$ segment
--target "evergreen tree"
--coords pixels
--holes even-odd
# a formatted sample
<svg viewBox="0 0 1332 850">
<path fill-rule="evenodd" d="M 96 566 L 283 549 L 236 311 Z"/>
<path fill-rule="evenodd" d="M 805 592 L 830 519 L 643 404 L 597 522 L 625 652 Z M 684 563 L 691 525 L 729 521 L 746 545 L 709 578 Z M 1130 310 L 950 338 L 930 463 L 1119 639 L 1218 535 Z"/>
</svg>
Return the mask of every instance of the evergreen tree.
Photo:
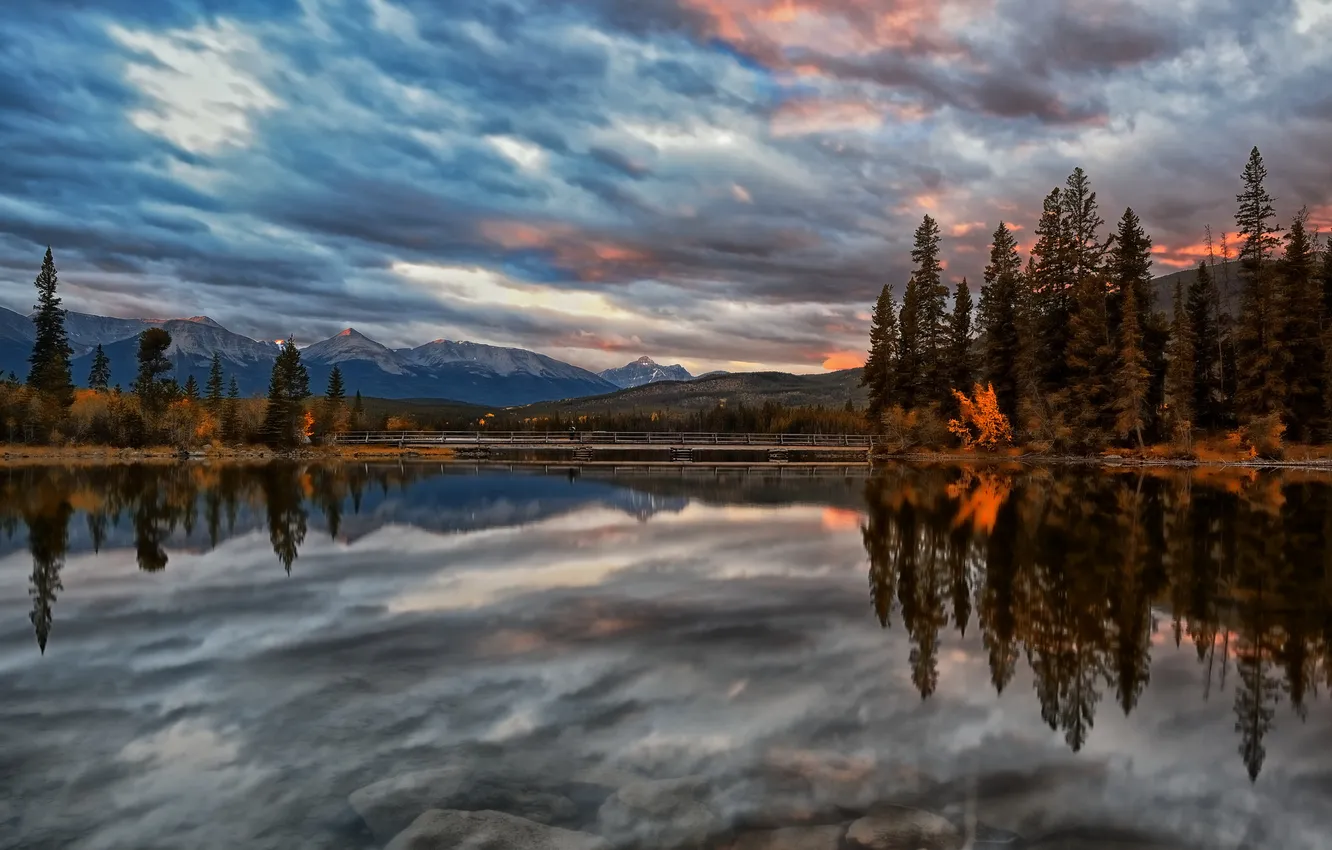
<svg viewBox="0 0 1332 850">
<path fill-rule="evenodd" d="M 172 371 L 172 364 L 165 355 L 172 341 L 169 333 L 162 328 L 150 328 L 139 334 L 138 363 L 138 374 L 132 390 L 138 395 L 141 408 L 146 416 L 158 416 L 164 411 L 173 394 L 170 380 L 163 377 Z"/>
<path fill-rule="evenodd" d="M 1085 172 L 1079 167 L 1074 170 L 1067 179 L 1061 198 L 1068 251 L 1067 270 L 1074 285 L 1088 277 L 1100 273 L 1107 245 L 1100 240 L 1100 230 L 1105 223 L 1099 214 L 1096 193 L 1091 190 L 1090 181 Z"/>
<path fill-rule="evenodd" d="M 942 265 L 940 255 L 940 230 L 936 221 L 926 214 L 914 235 L 914 245 L 911 254 L 915 267 L 914 277 L 918 291 L 916 317 L 920 362 L 917 374 L 917 402 L 941 402 L 951 397 L 947 382 L 949 375 L 947 360 L 948 352 L 947 302 L 948 290 L 942 279 Z"/>
<path fill-rule="evenodd" d="M 288 338 L 275 362 L 271 376 L 265 420 L 262 429 L 264 442 L 279 448 L 294 445 L 304 436 L 304 400 L 309 396 L 308 373 L 305 367 L 300 361 L 300 354 L 293 340 Z"/>
<path fill-rule="evenodd" d="M 1172 428 L 1178 431 L 1189 428 L 1194 421 L 1195 377 L 1198 361 L 1190 316 L 1185 300 L 1182 280 L 1176 280 L 1173 305 L 1173 319 L 1170 330 L 1170 342 L 1165 394 Z M 1205 266 L 1200 266 L 1205 272 Z"/>
<path fill-rule="evenodd" d="M 895 383 L 899 338 L 895 305 L 890 287 L 885 284 L 882 288 L 876 304 L 870 331 L 870 347 L 861 378 L 861 385 L 868 388 L 869 401 L 867 415 L 873 427 L 877 430 L 884 414 L 894 401 Z"/>
<path fill-rule="evenodd" d="M 954 304 L 948 327 L 948 352 L 945 360 L 949 373 L 948 387 L 965 392 L 974 382 L 974 367 L 971 348 L 973 302 L 965 276 L 956 286 L 954 294 Z"/>
<path fill-rule="evenodd" d="M 1321 282 L 1318 278 L 1318 250 L 1307 230 L 1308 211 L 1304 209 L 1295 216 L 1287 233 L 1285 251 L 1277 278 L 1280 288 L 1277 299 L 1284 315 L 1284 341 L 1286 349 L 1285 403 L 1283 407 L 1283 419 L 1288 425 L 1288 433 L 1297 440 L 1311 442 L 1324 432 L 1324 382 L 1323 378 L 1324 352 L 1321 332 L 1323 296 Z"/>
<path fill-rule="evenodd" d="M 1070 436 L 1074 444 L 1086 446 L 1099 444 L 1111 426 L 1110 415 L 1113 409 L 1115 351 L 1108 341 L 1105 283 L 1098 277 L 1091 276 L 1084 279 L 1077 289 L 1077 302 L 1071 325 L 1071 334 L 1067 354 L 1068 385 L 1062 389 L 1060 402 L 1069 412 L 1069 422 L 1076 429 Z"/>
<path fill-rule="evenodd" d="M 1114 384 L 1115 429 L 1121 439 L 1134 434 L 1139 449 L 1144 448 L 1143 431 L 1146 414 L 1149 375 L 1143 350 L 1135 287 L 1129 285 L 1123 292 L 1119 345 Z"/>
<path fill-rule="evenodd" d="M 236 378 L 232 376 L 229 386 L 227 397 L 224 403 L 221 426 L 224 439 L 237 442 L 241 437 L 241 432 L 239 410 L 239 390 Z"/>
<path fill-rule="evenodd" d="M 99 392 L 107 390 L 110 379 L 110 366 L 109 359 L 105 353 L 101 344 L 97 344 L 94 353 L 93 361 L 90 371 L 88 381 L 89 388 Z"/>
<path fill-rule="evenodd" d="M 30 359 L 31 368 L 27 382 L 30 388 L 62 407 L 68 407 L 73 401 L 73 385 L 70 362 L 72 353 L 64 323 L 66 311 L 61 307 L 61 299 L 57 294 L 58 280 L 52 252 L 48 246 L 39 275 L 35 280 L 38 297 L 34 315 L 35 337 Z"/>
<path fill-rule="evenodd" d="M 209 410 L 215 414 L 221 410 L 224 397 L 223 370 L 219 353 L 214 352 L 211 362 L 208 380 L 206 384 L 206 399 Z"/>
<path fill-rule="evenodd" d="M 1140 316 L 1140 325 L 1137 332 L 1141 335 L 1146 331 L 1146 315 L 1152 302 L 1151 292 L 1152 268 L 1152 240 L 1145 232 L 1138 217 L 1130 207 L 1126 209 L 1120 221 L 1110 252 L 1109 273 L 1113 297 L 1108 312 L 1112 332 L 1117 331 L 1122 313 L 1122 302 L 1128 289 L 1133 288 Z"/>
<path fill-rule="evenodd" d="M 341 404 L 345 398 L 345 392 L 342 374 L 338 366 L 334 365 L 331 371 L 325 394 L 325 399 L 332 404 Z"/>
<path fill-rule="evenodd" d="M 1218 329 L 1213 312 L 1216 296 L 1214 280 L 1205 262 L 1200 262 L 1194 280 L 1189 287 L 1186 309 L 1194 355 L 1194 367 L 1192 379 L 1193 394 L 1191 406 L 1195 424 L 1206 429 L 1213 429 L 1221 426 L 1223 393 Z"/>
<path fill-rule="evenodd" d="M 1273 199 L 1264 187 L 1266 172 L 1261 155 L 1255 146 L 1243 173 L 1244 191 L 1237 196 L 1238 207 L 1235 218 L 1242 244 L 1239 251 L 1240 271 L 1243 287 L 1237 331 L 1237 369 L 1236 408 L 1242 422 L 1268 414 L 1281 412 L 1285 402 L 1286 350 L 1282 339 L 1284 324 L 1281 307 L 1273 285 L 1269 260 L 1279 241 L 1275 233 Z"/>
<path fill-rule="evenodd" d="M 989 262 L 986 267 L 979 308 L 979 322 L 983 345 L 982 379 L 994 388 L 1000 409 L 1011 422 L 1017 422 L 1022 344 L 1020 333 L 1020 316 L 1021 262 L 1013 235 L 1004 222 L 1000 222 L 994 233 Z"/>
<path fill-rule="evenodd" d="M 355 394 L 351 410 L 352 424 L 357 427 L 362 427 L 364 418 L 364 405 L 362 396 L 359 388 Z"/>
<path fill-rule="evenodd" d="M 919 321 L 920 288 L 914 275 L 907 282 L 898 322 L 899 334 L 898 356 L 896 360 L 896 376 L 893 382 L 897 398 L 904 409 L 914 409 L 923 385 L 921 374 L 922 355 Z"/>
<path fill-rule="evenodd" d="M 1067 384 L 1067 347 L 1072 335 L 1071 321 L 1076 301 L 1076 283 L 1070 268 L 1071 250 L 1067 224 L 1065 220 L 1063 195 L 1060 189 L 1054 188 L 1044 200 L 1041 218 L 1035 230 L 1036 240 L 1031 252 L 1028 285 L 1031 293 L 1028 320 L 1032 332 L 1030 358 L 1040 389 L 1052 395 Z"/>
<path fill-rule="evenodd" d="M 197 382 L 193 374 L 189 374 L 183 389 L 185 398 L 192 403 L 198 401 L 200 397 Z"/>
</svg>

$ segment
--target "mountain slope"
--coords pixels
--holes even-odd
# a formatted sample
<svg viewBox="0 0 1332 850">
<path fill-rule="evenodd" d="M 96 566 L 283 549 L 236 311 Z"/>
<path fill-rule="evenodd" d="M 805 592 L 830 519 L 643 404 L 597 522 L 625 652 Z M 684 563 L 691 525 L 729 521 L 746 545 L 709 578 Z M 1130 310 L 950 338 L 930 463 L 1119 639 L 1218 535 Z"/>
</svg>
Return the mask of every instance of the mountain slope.
<svg viewBox="0 0 1332 850">
<path fill-rule="evenodd" d="M 644 356 L 624 366 L 602 371 L 599 376 L 620 388 L 629 388 L 662 381 L 687 381 L 694 378 L 685 368 L 677 364 L 668 366 L 657 365 L 650 357 Z"/>
</svg>

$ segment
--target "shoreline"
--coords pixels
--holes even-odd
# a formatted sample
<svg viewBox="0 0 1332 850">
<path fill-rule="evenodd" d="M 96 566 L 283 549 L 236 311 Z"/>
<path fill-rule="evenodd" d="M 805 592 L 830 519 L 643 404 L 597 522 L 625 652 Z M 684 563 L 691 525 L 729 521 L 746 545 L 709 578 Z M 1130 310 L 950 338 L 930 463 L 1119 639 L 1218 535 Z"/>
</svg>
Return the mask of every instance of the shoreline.
<svg viewBox="0 0 1332 850">
<path fill-rule="evenodd" d="M 277 451 L 264 447 L 212 447 L 187 452 L 163 446 L 134 449 L 97 446 L 54 447 L 0 444 L 0 466 L 59 464 L 110 464 L 204 462 L 266 463 L 276 460 L 329 461 L 415 461 L 454 462 L 475 465 L 478 460 L 457 457 L 454 448 L 422 446 L 403 448 L 392 446 L 323 446 L 292 451 Z M 1035 466 L 1092 466 L 1105 468 L 1294 469 L 1332 472 L 1332 457 L 1312 457 L 1304 459 L 1274 459 L 1252 458 L 1216 459 L 1140 457 L 1129 455 L 1086 456 L 1036 453 L 1007 454 L 940 452 L 910 452 L 879 455 L 866 461 L 833 461 L 777 463 L 736 462 L 729 464 L 616 461 L 586 463 L 562 462 L 555 465 L 574 467 L 599 465 L 626 466 L 786 466 L 873 467 L 891 463 L 1012 464 Z M 507 465 L 551 465 L 549 461 L 502 461 Z"/>
</svg>

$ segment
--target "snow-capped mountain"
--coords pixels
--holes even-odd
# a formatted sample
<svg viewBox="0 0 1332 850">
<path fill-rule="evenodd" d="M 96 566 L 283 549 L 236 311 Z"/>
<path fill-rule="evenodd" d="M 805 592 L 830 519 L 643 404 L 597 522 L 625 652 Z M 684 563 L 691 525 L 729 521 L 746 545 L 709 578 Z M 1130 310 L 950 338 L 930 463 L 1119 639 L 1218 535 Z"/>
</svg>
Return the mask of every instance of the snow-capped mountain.
<svg viewBox="0 0 1332 850">
<path fill-rule="evenodd" d="M 322 393 L 334 364 L 342 371 L 346 392 L 384 398 L 431 398 L 503 406 L 604 394 L 618 388 L 591 372 L 528 350 L 441 340 L 410 349 L 393 350 L 350 328 L 330 338 L 302 348 L 302 360 L 309 370 L 311 391 Z M 119 319 L 70 312 L 65 319 L 75 352 L 72 368 L 76 385 L 85 383 L 91 368 L 94 347 L 101 344 L 111 363 L 111 382 L 128 389 L 137 375 L 138 334 L 150 327 L 161 327 L 173 336 L 168 355 L 174 366 L 173 377 L 183 384 L 191 374 L 202 387 L 206 382 L 214 352 L 219 355 L 228 380 L 234 376 L 243 395 L 265 393 L 279 346 L 270 341 L 258 341 L 228 330 L 210 318 L 201 316 L 181 319 Z M 27 374 L 34 330 L 30 317 L 0 307 L 0 376 L 11 370 L 21 377 Z"/>
<path fill-rule="evenodd" d="M 400 375 L 407 371 L 402 356 L 350 327 L 328 339 L 314 343 L 302 350 L 301 354 L 303 362 L 332 365 L 355 361 L 362 361 L 373 364 L 386 373 Z"/>
<path fill-rule="evenodd" d="M 693 377 L 684 367 L 677 364 L 666 366 L 658 365 L 649 356 L 644 356 L 624 366 L 605 370 L 599 373 L 600 377 L 621 388 L 629 388 L 662 381 L 688 381 Z"/>
</svg>

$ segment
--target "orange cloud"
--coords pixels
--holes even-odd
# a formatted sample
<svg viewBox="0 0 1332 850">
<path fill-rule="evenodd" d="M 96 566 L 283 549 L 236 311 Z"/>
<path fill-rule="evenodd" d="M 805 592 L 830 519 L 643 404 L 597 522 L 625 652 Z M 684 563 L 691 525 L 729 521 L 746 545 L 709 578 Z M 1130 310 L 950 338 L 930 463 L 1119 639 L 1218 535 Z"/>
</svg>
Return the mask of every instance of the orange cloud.
<svg viewBox="0 0 1332 850">
<path fill-rule="evenodd" d="M 881 126 L 886 110 L 867 101 L 803 99 L 785 103 L 774 112 L 770 124 L 773 134 L 780 137 L 842 131 L 871 130 Z"/>
<path fill-rule="evenodd" d="M 844 351 L 827 354 L 822 364 L 824 370 L 834 371 L 864 366 L 865 358 L 864 354 L 859 352 Z"/>
<path fill-rule="evenodd" d="M 1206 260 L 1208 256 L 1206 243 L 1198 243 L 1174 248 L 1159 244 L 1153 247 L 1153 259 L 1154 263 L 1179 269 L 1195 266 L 1201 261 Z M 1214 248 L 1220 245 L 1218 240 Z"/>
<path fill-rule="evenodd" d="M 571 226 L 555 223 L 539 223 L 505 220 L 488 220 L 480 222 L 478 229 L 481 237 L 505 250 L 535 250 L 548 251 L 554 256 L 555 262 L 581 280 L 589 281 L 607 279 L 614 272 L 647 262 L 651 257 L 640 249 L 604 240 L 589 239 Z"/>
<path fill-rule="evenodd" d="M 979 230 L 984 231 L 987 227 L 986 223 L 982 222 L 966 222 L 952 225 L 949 230 L 949 234 L 954 237 L 963 237 L 971 233 Z"/>
</svg>

